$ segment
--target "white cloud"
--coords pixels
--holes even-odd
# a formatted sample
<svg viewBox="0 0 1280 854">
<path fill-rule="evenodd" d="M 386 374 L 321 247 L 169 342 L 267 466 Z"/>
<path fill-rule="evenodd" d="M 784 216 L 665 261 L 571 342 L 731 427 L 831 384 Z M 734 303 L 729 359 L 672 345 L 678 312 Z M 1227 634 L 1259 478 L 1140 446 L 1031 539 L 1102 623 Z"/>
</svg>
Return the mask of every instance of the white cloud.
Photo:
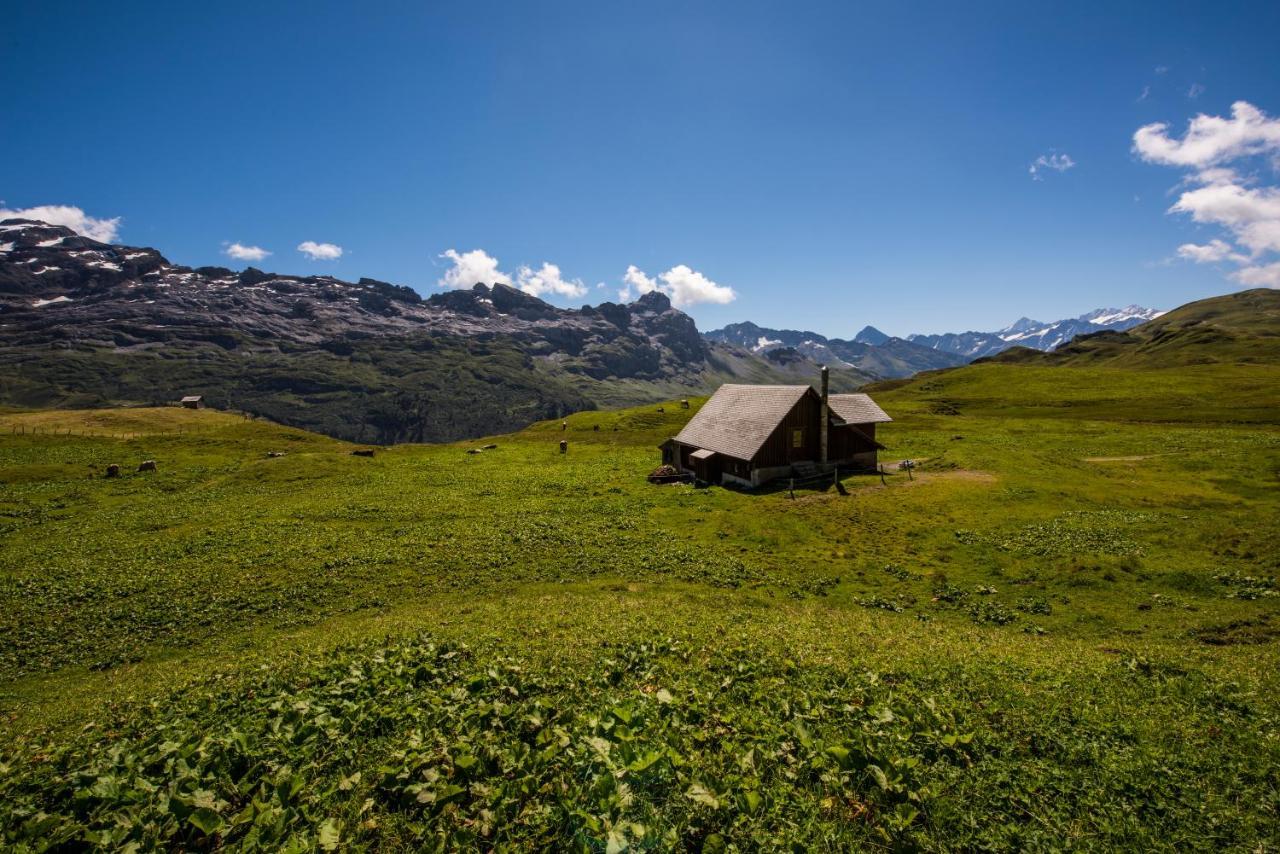
<svg viewBox="0 0 1280 854">
<path fill-rule="evenodd" d="M 1146 100 L 1150 95 L 1151 89 L 1149 85 L 1145 85 L 1142 90 L 1141 94 L 1139 96 L 1136 100 L 1137 102 L 1141 102 Z"/>
<path fill-rule="evenodd" d="M 1258 108 L 1244 101 L 1237 101 L 1232 106 L 1230 119 L 1199 114 L 1189 122 L 1187 132 L 1180 141 L 1168 135 L 1169 125 L 1165 123 L 1148 124 L 1138 129 L 1133 136 L 1133 150 L 1145 161 L 1166 165 L 1201 168 L 1244 157 L 1272 151 L 1280 151 L 1280 119 L 1271 119 Z"/>
<path fill-rule="evenodd" d="M 460 253 L 452 248 L 438 256 L 452 262 L 452 267 L 445 272 L 439 283 L 444 288 L 468 288 L 480 283 L 491 285 L 497 283 L 510 284 L 524 292 L 540 298 L 547 294 L 570 298 L 577 298 L 587 294 L 587 288 L 579 279 L 565 279 L 559 266 L 545 261 L 536 270 L 526 265 L 519 266 L 514 277 L 500 270 L 498 260 L 480 249 Z"/>
<path fill-rule="evenodd" d="M 1047 155 L 1040 155 L 1029 167 L 1029 173 L 1034 180 L 1043 180 L 1040 172 L 1044 169 L 1050 169 L 1060 172 L 1064 172 L 1078 164 L 1068 155 L 1052 153 Z"/>
<path fill-rule="evenodd" d="M 480 249 L 463 252 L 450 249 L 438 256 L 452 263 L 438 282 L 446 288 L 468 288 L 478 284 L 508 283 L 526 293 L 541 298 L 552 296 L 575 299 L 587 295 L 590 288 L 579 279 L 566 278 L 558 265 L 544 261 L 537 269 L 525 264 L 518 267 L 513 277 L 501 271 L 499 260 Z M 652 279 L 633 265 L 629 265 L 624 276 L 625 287 L 618 292 L 622 302 L 630 301 L 633 295 L 642 295 L 656 290 L 667 294 L 675 306 L 682 307 L 699 303 L 728 303 L 737 297 L 732 288 L 720 285 L 685 265 L 678 265 Z"/>
<path fill-rule="evenodd" d="M 1199 83 L 1192 83 L 1187 92 L 1187 97 L 1191 99 L 1196 99 L 1206 90 L 1205 86 Z"/>
<path fill-rule="evenodd" d="M 1251 188 L 1231 183 L 1214 183 L 1183 193 L 1169 211 L 1173 213 L 1187 213 L 1197 222 L 1221 225 L 1227 228 L 1239 243 L 1251 250 L 1253 257 L 1267 251 L 1280 252 L 1280 187 Z"/>
<path fill-rule="evenodd" d="M 625 285 L 619 292 L 619 297 L 622 302 L 629 302 L 634 296 L 646 294 L 658 289 L 657 283 L 648 277 L 634 265 L 629 265 L 623 278 Z"/>
<path fill-rule="evenodd" d="M 89 217 L 80 207 L 63 205 L 45 205 L 22 209 L 11 209 L 0 206 L 0 220 L 16 218 L 42 221 L 54 225 L 64 226 L 88 238 L 106 243 L 113 243 L 117 238 L 122 217 L 106 218 Z"/>
<path fill-rule="evenodd" d="M 273 253 L 260 247 L 244 245 L 238 242 L 225 245 L 224 253 L 234 259 L 244 261 L 261 261 Z"/>
<path fill-rule="evenodd" d="M 511 281 L 511 277 L 498 269 L 498 260 L 479 249 L 461 253 L 453 249 L 448 249 L 438 257 L 450 260 L 453 265 L 438 282 L 440 286 L 453 289 L 468 288 L 480 283 L 489 284 Z"/>
<path fill-rule="evenodd" d="M 1235 260 L 1247 259 L 1235 252 L 1232 245 L 1220 239 L 1214 238 L 1207 244 L 1186 243 L 1179 246 L 1177 250 L 1178 257 L 1198 263 L 1212 263 L 1230 259 Z"/>
<path fill-rule="evenodd" d="M 319 243 L 312 241 L 305 241 L 297 246 L 297 250 L 312 260 L 336 260 L 343 255 L 343 247 L 330 243 Z"/>
<path fill-rule="evenodd" d="M 1235 281 L 1252 286 L 1280 287 L 1280 263 L 1268 257 L 1280 252 L 1280 186 L 1258 186 L 1258 177 L 1245 171 L 1242 162 L 1258 156 L 1271 156 L 1271 165 L 1280 172 L 1280 120 L 1270 118 L 1258 108 L 1244 101 L 1233 103 L 1231 119 L 1201 114 L 1189 121 L 1187 132 L 1180 140 L 1169 136 L 1167 124 L 1146 125 L 1134 133 L 1133 149 L 1144 161 L 1189 169 L 1181 185 L 1185 188 L 1167 213 L 1189 215 L 1194 222 L 1221 227 L 1231 239 L 1214 238 L 1205 244 L 1187 243 L 1178 247 L 1177 256 L 1198 263 L 1230 261 L 1243 266 L 1230 275 Z"/>
<path fill-rule="evenodd" d="M 553 294 L 564 297 L 575 298 L 584 296 L 587 292 L 586 286 L 578 279 L 567 280 L 563 278 L 560 268 L 554 264 L 544 261 L 539 269 L 534 270 L 527 266 L 521 266 L 517 271 L 515 286 L 524 292 L 536 297 L 541 297 L 545 294 Z"/>
<path fill-rule="evenodd" d="M 625 285 L 618 293 L 622 301 L 629 301 L 633 294 L 642 295 L 656 290 L 666 294 L 678 309 L 701 303 L 727 304 L 737 298 L 737 294 L 731 287 L 720 285 L 686 265 L 680 264 L 654 278 L 648 276 L 634 265 L 629 265 L 623 278 Z"/>
<path fill-rule="evenodd" d="M 1232 278 L 1241 283 L 1251 287 L 1266 287 L 1280 289 L 1280 261 L 1266 265 L 1243 268 L 1232 274 Z"/>
</svg>

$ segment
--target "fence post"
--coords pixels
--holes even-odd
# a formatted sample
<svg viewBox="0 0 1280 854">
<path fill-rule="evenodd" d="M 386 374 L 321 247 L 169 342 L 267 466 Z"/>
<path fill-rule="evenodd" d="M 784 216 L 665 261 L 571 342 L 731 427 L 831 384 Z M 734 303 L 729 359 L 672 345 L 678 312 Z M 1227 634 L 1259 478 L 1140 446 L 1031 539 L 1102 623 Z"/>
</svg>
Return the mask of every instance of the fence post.
<svg viewBox="0 0 1280 854">
<path fill-rule="evenodd" d="M 795 482 L 794 478 L 789 478 L 789 497 L 794 501 L 794 486 Z"/>
</svg>

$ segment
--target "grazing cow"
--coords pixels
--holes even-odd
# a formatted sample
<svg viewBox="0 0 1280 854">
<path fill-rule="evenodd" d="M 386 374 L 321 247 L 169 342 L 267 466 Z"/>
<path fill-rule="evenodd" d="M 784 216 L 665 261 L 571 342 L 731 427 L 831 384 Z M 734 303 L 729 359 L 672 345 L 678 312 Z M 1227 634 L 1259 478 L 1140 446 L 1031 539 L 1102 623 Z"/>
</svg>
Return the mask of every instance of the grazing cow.
<svg viewBox="0 0 1280 854">
<path fill-rule="evenodd" d="M 157 471 L 157 466 L 155 460 L 146 460 L 141 462 L 137 470 L 139 472 L 152 472 Z"/>
</svg>

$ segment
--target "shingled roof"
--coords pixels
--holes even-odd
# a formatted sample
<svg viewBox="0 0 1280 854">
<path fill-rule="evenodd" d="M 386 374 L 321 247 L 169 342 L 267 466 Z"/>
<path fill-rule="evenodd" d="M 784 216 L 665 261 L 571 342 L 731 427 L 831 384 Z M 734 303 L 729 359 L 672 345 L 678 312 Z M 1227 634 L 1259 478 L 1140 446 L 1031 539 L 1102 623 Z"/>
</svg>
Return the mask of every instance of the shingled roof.
<svg viewBox="0 0 1280 854">
<path fill-rule="evenodd" d="M 750 461 L 787 414 L 812 387 L 805 385 L 748 385 L 726 384 L 717 390 L 674 439 L 679 443 L 706 449 L 738 459 Z"/>
<path fill-rule="evenodd" d="M 866 394 L 852 393 L 829 395 L 829 407 L 834 416 L 847 424 L 863 424 L 892 422 L 891 418 Z"/>
</svg>

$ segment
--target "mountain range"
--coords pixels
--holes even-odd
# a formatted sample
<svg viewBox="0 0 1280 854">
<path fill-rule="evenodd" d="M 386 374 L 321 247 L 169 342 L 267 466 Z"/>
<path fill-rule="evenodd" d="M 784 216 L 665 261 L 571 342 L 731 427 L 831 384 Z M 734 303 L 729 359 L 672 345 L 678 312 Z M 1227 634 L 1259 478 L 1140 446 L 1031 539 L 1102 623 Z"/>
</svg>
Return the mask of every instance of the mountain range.
<svg viewBox="0 0 1280 854">
<path fill-rule="evenodd" d="M 1256 288 L 1188 303 L 1147 322 L 1125 329 L 1106 329 L 1081 335 L 1050 351 L 1017 346 L 975 361 L 1055 366 L 1104 365 L 1132 368 L 1188 366 L 1231 362 L 1241 366 L 1270 366 L 1280 363 L 1280 289 Z M 1270 404 L 1274 408 L 1275 394 L 1270 394 Z"/>
<path fill-rule="evenodd" d="M 909 376 L 922 370 L 952 367 L 967 363 L 968 359 L 946 351 L 933 349 L 903 339 L 888 336 L 871 327 L 865 329 L 852 339 L 830 339 L 811 331 L 765 328 L 750 322 L 742 322 L 706 332 L 703 337 L 712 342 L 732 346 L 749 353 L 766 354 L 794 353 L 813 361 L 859 372 L 878 378 L 897 378 Z"/>
<path fill-rule="evenodd" d="M 499 282 L 422 297 L 413 289 L 367 278 L 352 283 L 329 276 L 298 276 L 212 266 L 192 268 L 171 263 L 156 249 L 97 242 L 67 228 L 30 220 L 0 221 L 0 404 L 39 407 L 166 403 L 186 394 L 203 394 L 215 407 L 242 409 L 284 423 L 358 441 L 381 442 L 450 440 L 517 429 L 533 421 L 600 406 L 629 405 L 709 392 L 723 382 L 794 383 L 814 381 L 819 363 L 832 366 L 832 389 L 847 392 L 870 382 L 956 366 L 1018 346 L 1052 350 L 1075 336 L 1105 330 L 1123 331 L 1161 313 L 1137 307 L 1094 312 L 1048 325 L 1025 319 L 997 332 L 891 337 L 869 325 L 848 340 L 739 322 L 701 335 L 693 320 L 656 290 L 631 301 L 564 310 Z"/>
<path fill-rule="evenodd" d="M 1110 308 L 1098 309 L 1076 317 L 1045 323 L 1024 317 L 1009 326 L 994 332 L 970 332 L 930 335 L 914 334 L 907 336 L 909 341 L 929 348 L 962 356 L 968 361 L 993 355 L 1015 346 L 1047 351 L 1053 350 L 1067 343 L 1077 336 L 1105 330 L 1123 331 L 1161 316 L 1163 311 L 1130 305 L 1120 309 Z"/>
<path fill-rule="evenodd" d="M 829 339 L 815 332 L 761 327 L 749 322 L 737 323 L 703 333 L 709 341 L 731 344 L 758 354 L 786 348 L 794 350 L 814 360 L 858 370 L 884 378 L 902 378 L 920 371 L 961 365 L 977 359 L 992 356 L 1016 346 L 1051 352 L 1076 337 L 1105 330 L 1123 331 L 1161 316 L 1162 311 L 1131 305 L 1121 309 L 1098 309 L 1074 318 L 1045 323 L 1024 317 L 999 331 L 909 335 L 905 338 L 892 337 L 872 326 L 866 326 L 850 339 Z"/>
<path fill-rule="evenodd" d="M 501 283 L 423 296 L 409 288 L 370 279 L 349 282 L 327 276 L 298 276 L 172 264 L 155 249 L 101 243 L 60 226 L 9 218 L 0 223 L 0 403 L 23 406 L 88 406 L 167 403 L 185 394 L 202 394 L 216 407 L 242 409 L 284 423 L 359 441 L 382 442 L 448 440 L 521 428 L 530 422 L 603 405 L 632 404 L 706 392 L 724 382 L 795 383 L 814 379 L 817 365 L 791 354 L 755 354 L 705 341 L 689 316 L 673 308 L 666 295 L 654 291 L 633 302 L 563 310 Z M 875 377 L 851 368 L 833 371 L 832 388 L 851 390 Z"/>
</svg>

